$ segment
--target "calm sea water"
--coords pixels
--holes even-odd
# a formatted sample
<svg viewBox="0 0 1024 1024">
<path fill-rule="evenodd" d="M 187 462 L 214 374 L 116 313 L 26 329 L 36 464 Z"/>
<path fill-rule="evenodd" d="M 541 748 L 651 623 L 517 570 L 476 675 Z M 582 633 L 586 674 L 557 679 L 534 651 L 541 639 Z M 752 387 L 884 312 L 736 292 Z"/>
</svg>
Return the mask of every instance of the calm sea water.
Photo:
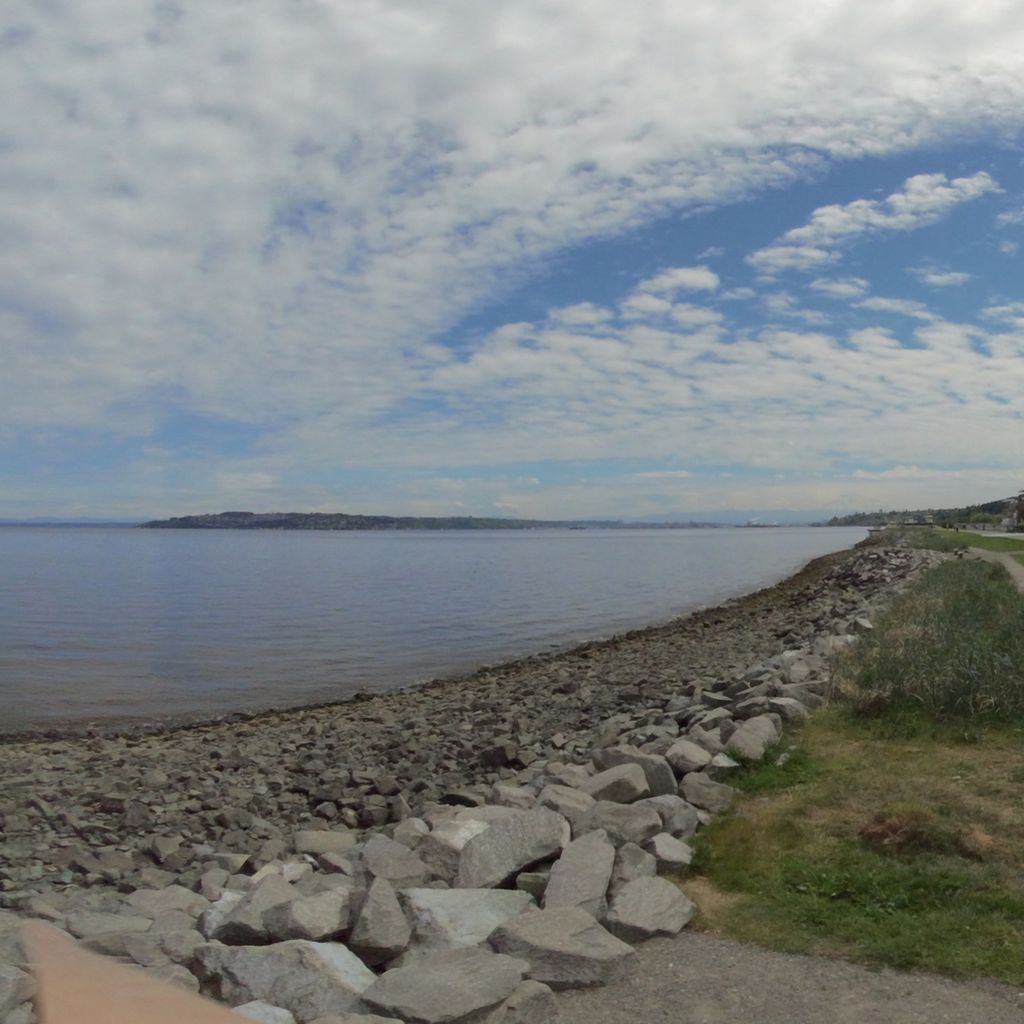
<svg viewBox="0 0 1024 1024">
<path fill-rule="evenodd" d="M 863 529 L 811 528 L 696 530 L 344 533 L 53 528 L 5 528 L 0 532 L 0 731 L 65 721 L 140 719 L 161 715 L 205 715 L 342 698 L 361 690 L 382 690 L 659 621 L 776 582 L 816 555 L 847 547 L 865 536 Z"/>
</svg>

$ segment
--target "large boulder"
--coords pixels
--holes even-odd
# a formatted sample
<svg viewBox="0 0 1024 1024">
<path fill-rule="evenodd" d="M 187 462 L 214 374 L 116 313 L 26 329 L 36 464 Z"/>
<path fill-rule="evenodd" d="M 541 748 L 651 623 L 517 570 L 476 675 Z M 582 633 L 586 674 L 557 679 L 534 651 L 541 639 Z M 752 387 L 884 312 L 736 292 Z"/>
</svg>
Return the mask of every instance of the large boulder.
<svg viewBox="0 0 1024 1024">
<path fill-rule="evenodd" d="M 558 1019 L 557 1004 L 552 990 L 547 986 L 532 980 L 524 980 L 515 991 L 485 1017 L 482 1024 L 551 1024 Z"/>
<path fill-rule="evenodd" d="M 554 865 L 545 890 L 544 908 L 579 907 L 598 919 L 606 907 L 606 895 L 615 859 L 615 849 L 603 830 L 595 830 L 571 842 Z"/>
<path fill-rule="evenodd" d="M 626 843 L 617 850 L 609 889 L 614 892 L 623 885 L 638 878 L 655 877 L 657 873 L 657 861 L 655 857 L 634 843 Z"/>
<path fill-rule="evenodd" d="M 662 820 L 657 811 L 650 807 L 620 804 L 606 801 L 598 801 L 582 820 L 578 829 L 579 834 L 599 829 L 604 830 L 610 840 L 617 846 L 630 842 L 640 845 L 663 830 Z"/>
<path fill-rule="evenodd" d="M 675 935 L 691 920 L 695 911 L 694 905 L 675 885 L 663 878 L 641 878 L 624 885 L 616 892 L 603 922 L 612 934 L 625 941 L 636 942 L 658 935 Z"/>
<path fill-rule="evenodd" d="M 501 926 L 490 936 L 490 944 L 495 950 L 528 960 L 530 977 L 557 990 L 606 983 L 619 977 L 634 951 L 599 925 L 590 914 L 580 908 L 556 908 L 527 912 Z"/>
<path fill-rule="evenodd" d="M 298 897 L 293 900 L 273 906 L 263 914 L 264 929 L 273 941 L 300 939 L 312 941 L 321 941 L 341 936 L 350 928 L 354 909 L 361 892 L 353 881 L 346 885 L 335 885 L 314 894 Z"/>
<path fill-rule="evenodd" d="M 637 764 L 625 763 L 599 772 L 582 783 L 580 789 L 598 801 L 609 801 L 625 805 L 652 794 L 643 771 Z"/>
<path fill-rule="evenodd" d="M 202 945 L 196 951 L 196 967 L 205 988 L 222 1001 L 232 1006 L 259 999 L 289 1010 L 301 1024 L 325 1016 L 364 1009 L 360 996 L 375 980 L 375 976 L 358 957 L 340 943 L 317 943 L 295 940 L 267 946 L 228 946 L 215 942 Z"/>
<path fill-rule="evenodd" d="M 538 806 L 553 810 L 567 819 L 575 832 L 579 823 L 596 802 L 593 797 L 579 789 L 559 784 L 549 784 L 542 789 L 537 800 Z"/>
<path fill-rule="evenodd" d="M 475 947 L 484 943 L 493 930 L 506 921 L 535 906 L 533 897 L 529 893 L 515 890 L 477 889 L 454 889 L 446 890 L 417 888 L 403 890 L 399 895 L 413 928 L 413 938 L 410 949 L 416 951 Z"/>
<path fill-rule="evenodd" d="M 268 874 L 248 890 L 241 899 L 211 931 L 210 938 L 234 945 L 245 945 L 267 941 L 270 937 L 263 918 L 270 910 L 291 902 L 298 897 L 297 891 L 279 875 Z"/>
<path fill-rule="evenodd" d="M 781 735 L 774 715 L 760 715 L 743 721 L 731 735 L 725 745 L 727 752 L 746 761 L 758 761 L 763 759 L 769 747 L 778 742 Z"/>
<path fill-rule="evenodd" d="M 350 936 L 349 945 L 367 964 L 374 966 L 385 963 L 401 954 L 408 946 L 411 936 L 411 929 L 392 886 L 386 880 L 378 878 L 371 885 Z"/>
<path fill-rule="evenodd" d="M 383 974 L 363 994 L 363 999 L 371 1008 L 416 1024 L 440 1024 L 458 1021 L 500 1004 L 517 990 L 528 969 L 527 962 L 509 956 L 496 954 L 484 949 L 474 948 L 430 953 Z"/>
<path fill-rule="evenodd" d="M 570 829 L 565 819 L 555 812 L 542 808 L 536 810 L 513 812 L 511 816 L 496 822 L 467 842 L 461 852 L 455 884 L 458 888 L 489 888 L 502 886 L 521 870 L 557 856 L 569 841 Z"/>
<path fill-rule="evenodd" d="M 703 772 L 694 772 L 685 776 L 680 785 L 681 796 L 690 803 L 714 814 L 723 812 L 729 808 L 736 795 L 736 790 L 727 785 L 716 782 Z"/>
<path fill-rule="evenodd" d="M 677 795 L 664 795 L 639 801 L 633 806 L 653 808 L 659 815 L 662 821 L 664 831 L 678 838 L 688 838 L 696 833 L 700 821 L 697 809 Z"/>
<path fill-rule="evenodd" d="M 422 885 L 430 873 L 428 868 L 420 858 L 404 845 L 381 835 L 375 835 L 368 839 L 362 849 L 362 862 L 367 872 L 371 877 L 384 879 L 397 889 Z"/>
<path fill-rule="evenodd" d="M 675 794 L 677 787 L 676 779 L 671 766 L 665 757 L 640 751 L 630 744 L 596 751 L 593 756 L 594 763 L 601 770 L 625 764 L 633 764 L 641 768 L 646 779 L 650 793 L 654 796 Z"/>
<path fill-rule="evenodd" d="M 332 853 L 339 854 L 350 850 L 357 845 L 357 834 L 344 830 L 336 830 L 321 830 L 299 831 L 295 833 L 293 840 L 296 852 L 301 854 L 318 855 Z"/>
<path fill-rule="evenodd" d="M 683 871 L 692 861 L 693 851 L 687 844 L 667 833 L 662 833 L 647 842 L 645 849 L 656 858 L 658 870 L 665 873 L 677 873 Z"/>
<path fill-rule="evenodd" d="M 688 738 L 681 738 L 671 745 L 665 753 L 665 757 L 677 775 L 682 776 L 690 772 L 702 770 L 711 759 L 711 753 L 702 746 Z"/>
<path fill-rule="evenodd" d="M 283 1008 L 274 1006 L 262 1000 L 255 1000 L 233 1008 L 232 1012 L 249 1021 L 253 1021 L 259 1024 L 296 1024 L 295 1019 L 291 1012 Z"/>
<path fill-rule="evenodd" d="M 439 823 L 429 834 L 423 837 L 417 847 L 417 854 L 436 876 L 448 882 L 452 882 L 458 873 L 461 855 L 468 842 L 487 831 L 491 826 L 485 821 L 467 820 L 450 820 Z"/>
</svg>

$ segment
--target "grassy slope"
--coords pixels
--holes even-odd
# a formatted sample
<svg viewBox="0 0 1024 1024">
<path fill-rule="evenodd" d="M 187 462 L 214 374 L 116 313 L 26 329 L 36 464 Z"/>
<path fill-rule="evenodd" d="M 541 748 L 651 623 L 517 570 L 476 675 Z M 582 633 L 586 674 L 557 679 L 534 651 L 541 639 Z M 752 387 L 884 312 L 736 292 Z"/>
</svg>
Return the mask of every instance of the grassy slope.
<svg viewBox="0 0 1024 1024">
<path fill-rule="evenodd" d="M 956 560 L 939 567 L 897 602 L 839 672 L 850 701 L 819 714 L 786 741 L 794 746 L 784 766 L 768 762 L 745 770 L 736 783 L 747 794 L 733 814 L 716 821 L 699 839 L 691 877 L 681 883 L 699 904 L 703 926 L 785 950 L 834 954 L 865 962 L 936 970 L 959 976 L 987 976 L 1024 984 L 1024 629 L 1024 602 L 998 568 Z"/>
</svg>

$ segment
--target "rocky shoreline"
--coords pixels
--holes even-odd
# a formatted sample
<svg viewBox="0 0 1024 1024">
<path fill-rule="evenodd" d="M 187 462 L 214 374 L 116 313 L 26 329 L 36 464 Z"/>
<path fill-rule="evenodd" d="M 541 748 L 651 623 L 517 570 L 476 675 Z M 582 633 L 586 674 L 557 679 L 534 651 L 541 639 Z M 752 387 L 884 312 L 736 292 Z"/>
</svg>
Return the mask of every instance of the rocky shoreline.
<svg viewBox="0 0 1024 1024">
<path fill-rule="evenodd" d="M 728 774 L 774 747 L 787 720 L 803 718 L 825 698 L 831 657 L 867 629 L 879 605 L 941 556 L 900 547 L 865 546 L 818 559 L 774 587 L 668 624 L 400 692 L 220 723 L 83 738 L 7 738 L 0 748 L 0 1022 L 30 1022 L 31 979 L 19 966 L 18 922 L 41 917 L 90 948 L 246 1011 L 253 1019 L 278 1022 L 399 1020 L 526 1023 L 556 1019 L 555 989 L 611 981 L 628 963 L 633 941 L 681 930 L 693 914 L 692 904 L 667 877 L 686 869 L 690 837 L 733 799 Z"/>
</svg>

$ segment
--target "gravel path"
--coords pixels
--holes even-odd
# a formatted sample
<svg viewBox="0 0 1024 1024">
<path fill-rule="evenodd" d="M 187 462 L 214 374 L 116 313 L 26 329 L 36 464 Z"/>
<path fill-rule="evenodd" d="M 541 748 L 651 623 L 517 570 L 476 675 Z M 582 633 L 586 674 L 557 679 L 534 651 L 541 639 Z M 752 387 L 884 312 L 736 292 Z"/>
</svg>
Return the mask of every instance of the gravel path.
<svg viewBox="0 0 1024 1024">
<path fill-rule="evenodd" d="M 971 555 L 989 562 L 1001 565 L 1007 570 L 1020 592 L 1024 593 L 1024 564 L 1016 560 L 1010 553 L 1002 552 L 995 552 L 977 548 L 970 548 Z"/>
<path fill-rule="evenodd" d="M 737 1024 L 748 1021 L 758 1024 L 1019 1024 L 1024 1018 L 1024 991 L 992 982 L 958 982 L 932 975 L 899 973 L 888 969 L 873 971 L 838 960 L 784 954 L 701 933 L 685 932 L 675 938 L 652 941 L 638 948 L 635 964 L 628 979 L 610 987 L 559 994 L 559 1024 Z"/>
</svg>

